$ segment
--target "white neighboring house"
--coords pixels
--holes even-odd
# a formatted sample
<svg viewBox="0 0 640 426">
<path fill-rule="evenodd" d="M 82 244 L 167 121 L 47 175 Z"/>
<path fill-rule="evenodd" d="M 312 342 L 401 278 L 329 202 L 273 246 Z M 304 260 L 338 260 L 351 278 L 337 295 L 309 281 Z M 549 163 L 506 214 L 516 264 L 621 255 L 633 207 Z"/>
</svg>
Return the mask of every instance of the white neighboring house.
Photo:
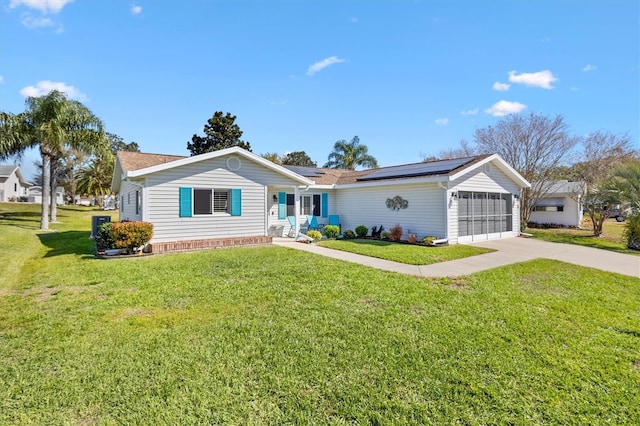
<svg viewBox="0 0 640 426">
<path fill-rule="evenodd" d="M 154 252 L 176 251 L 249 244 L 269 244 L 274 229 L 290 228 L 288 217 L 295 217 L 296 229 L 311 215 L 315 216 L 321 226 L 328 224 L 332 216 L 338 219 L 343 231 L 361 225 L 369 227 L 383 225 L 387 231 L 396 224 L 402 225 L 406 237 L 408 232 L 458 243 L 519 236 L 519 198 L 521 189 L 531 185 L 497 155 L 486 155 L 357 171 L 302 167 L 283 167 L 245 150 L 236 147 L 190 157 L 129 152 L 118 152 L 112 182 L 112 191 L 119 195 L 119 220 L 144 220 L 154 225 L 152 243 Z"/>
<path fill-rule="evenodd" d="M 38 203 L 38 204 L 42 203 L 42 186 L 32 186 L 28 192 L 28 202 L 34 203 Z M 63 187 L 59 186 L 56 189 L 56 195 L 55 193 L 56 201 L 56 205 L 64 205 L 64 200 L 65 192 Z"/>
<path fill-rule="evenodd" d="M 582 199 L 585 193 L 585 186 L 584 182 L 572 182 L 565 180 L 553 182 L 542 198 L 535 204 L 530 215 L 529 221 L 539 224 L 549 224 L 560 225 L 568 227 L 579 227 L 583 216 L 583 210 Z"/>
<path fill-rule="evenodd" d="M 19 197 L 27 197 L 29 188 L 32 186 L 29 182 L 25 181 L 19 167 L 14 165 L 0 165 L 0 202 L 14 201 L 18 201 Z"/>
</svg>

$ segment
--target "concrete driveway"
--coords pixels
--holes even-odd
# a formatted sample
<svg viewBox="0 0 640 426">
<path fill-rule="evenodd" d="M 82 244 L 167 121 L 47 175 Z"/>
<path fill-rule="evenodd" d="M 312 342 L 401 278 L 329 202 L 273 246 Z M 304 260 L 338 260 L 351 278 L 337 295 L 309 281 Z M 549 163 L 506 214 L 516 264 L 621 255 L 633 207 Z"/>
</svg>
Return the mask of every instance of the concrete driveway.
<svg viewBox="0 0 640 426">
<path fill-rule="evenodd" d="M 466 275 L 485 270 L 538 258 L 547 258 L 583 266 L 640 278 L 640 257 L 636 256 L 575 245 L 554 243 L 528 238 L 511 238 L 499 240 L 487 241 L 470 244 L 476 246 L 492 248 L 496 252 L 446 262 L 423 266 L 409 265 L 331 249 L 320 247 L 313 244 L 307 244 L 296 242 L 292 239 L 274 239 L 273 244 L 297 249 L 393 272 L 429 277 L 450 277 Z"/>
</svg>

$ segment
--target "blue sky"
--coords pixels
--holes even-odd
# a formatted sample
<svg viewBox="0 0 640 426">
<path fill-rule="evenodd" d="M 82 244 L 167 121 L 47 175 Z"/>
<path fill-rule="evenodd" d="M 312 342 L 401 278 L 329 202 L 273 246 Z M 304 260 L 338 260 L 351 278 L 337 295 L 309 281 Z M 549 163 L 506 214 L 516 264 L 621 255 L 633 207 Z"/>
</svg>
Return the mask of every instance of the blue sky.
<svg viewBox="0 0 640 426">
<path fill-rule="evenodd" d="M 127 142 L 136 141 L 144 152 L 189 155 L 185 145 L 216 111 L 232 112 L 255 153 L 305 151 L 322 166 L 336 141 L 357 135 L 381 165 L 409 163 L 458 145 L 461 139 L 472 141 L 475 129 L 495 124 L 504 114 L 519 113 L 563 114 L 573 133 L 580 135 L 599 130 L 630 134 L 637 147 L 640 131 L 640 4 L 637 0 L 523 1 L 375 1 L 139 0 L 0 0 L 0 110 L 16 113 L 23 111 L 25 96 L 38 96 L 56 87 L 86 105 L 105 122 L 106 130 L 119 135 Z M 22 161 L 30 177 L 35 152 Z"/>
</svg>

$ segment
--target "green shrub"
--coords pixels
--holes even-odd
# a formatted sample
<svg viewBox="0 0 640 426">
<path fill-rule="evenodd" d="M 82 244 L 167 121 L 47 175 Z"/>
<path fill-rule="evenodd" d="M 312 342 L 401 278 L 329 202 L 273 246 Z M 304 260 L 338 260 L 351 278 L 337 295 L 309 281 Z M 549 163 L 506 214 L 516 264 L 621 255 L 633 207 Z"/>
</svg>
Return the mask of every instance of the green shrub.
<svg viewBox="0 0 640 426">
<path fill-rule="evenodd" d="M 381 234 L 380 238 L 384 240 L 388 240 L 390 237 L 389 232 L 385 231 L 384 230 Z"/>
<path fill-rule="evenodd" d="M 121 222 L 113 223 L 111 230 L 112 237 L 115 241 L 115 248 L 125 249 L 130 253 L 134 252 L 141 247 L 147 244 L 152 237 L 152 232 L 153 226 L 151 223 L 138 221 L 133 221 L 131 222 Z"/>
<path fill-rule="evenodd" d="M 403 229 L 401 225 L 397 224 L 390 228 L 389 233 L 389 239 L 392 241 L 400 241 L 402 237 L 403 233 Z"/>
<path fill-rule="evenodd" d="M 100 225 L 98 229 L 97 233 L 95 237 L 97 251 L 101 252 L 108 249 L 116 249 L 115 240 L 112 234 L 112 222 L 105 222 Z"/>
<path fill-rule="evenodd" d="M 311 238 L 315 241 L 318 241 L 322 239 L 322 235 L 319 231 L 315 230 L 311 230 L 307 232 L 306 235 Z"/>
<path fill-rule="evenodd" d="M 355 232 L 359 238 L 363 238 L 363 237 L 367 236 L 369 230 L 368 227 L 367 227 L 363 225 L 360 225 L 355 228 Z"/>
<path fill-rule="evenodd" d="M 350 230 L 347 230 L 343 232 L 343 238 L 346 239 L 352 239 L 356 238 L 356 234 L 354 231 Z"/>
<path fill-rule="evenodd" d="M 430 236 L 426 236 L 421 239 L 421 242 L 428 245 L 432 245 L 437 238 L 438 237 Z"/>
<path fill-rule="evenodd" d="M 640 250 L 640 215 L 635 215 L 626 218 L 625 227 L 623 234 L 626 243 L 628 248 L 636 250 Z"/>
<path fill-rule="evenodd" d="M 326 225 L 323 230 L 324 235 L 328 238 L 333 239 L 337 238 L 339 234 L 340 230 L 339 226 L 335 225 Z"/>
</svg>

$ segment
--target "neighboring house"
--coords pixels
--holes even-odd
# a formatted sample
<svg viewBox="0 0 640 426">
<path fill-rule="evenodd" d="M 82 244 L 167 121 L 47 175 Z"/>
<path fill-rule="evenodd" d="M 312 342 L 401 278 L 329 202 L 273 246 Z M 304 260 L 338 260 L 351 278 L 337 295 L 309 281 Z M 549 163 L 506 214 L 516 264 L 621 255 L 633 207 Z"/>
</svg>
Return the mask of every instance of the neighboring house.
<svg viewBox="0 0 640 426">
<path fill-rule="evenodd" d="M 570 227 L 579 227 L 583 214 L 582 197 L 584 196 L 586 185 L 582 182 L 571 182 L 564 180 L 552 182 L 548 190 L 544 191 L 544 196 L 537 201 L 532 210 L 530 215 L 529 222 L 539 224 L 547 224 L 560 225 Z"/>
<path fill-rule="evenodd" d="M 31 184 L 25 181 L 19 167 L 14 165 L 0 165 L 0 202 L 15 201 L 19 201 L 19 197 L 26 197 Z"/>
<path fill-rule="evenodd" d="M 31 186 L 28 191 L 28 202 L 37 203 L 39 204 L 42 203 L 42 186 Z M 63 187 L 59 186 L 56 189 L 56 195 L 55 193 L 56 201 L 56 205 L 64 205 L 64 200 L 65 192 Z"/>
<path fill-rule="evenodd" d="M 301 216 L 296 225 L 305 221 L 307 215 L 316 215 L 320 224 L 327 224 L 330 216 L 338 214 L 342 230 L 353 229 L 358 225 L 391 227 L 400 223 L 406 235 L 409 231 L 422 237 L 431 236 L 457 243 L 518 236 L 519 232 L 519 193 L 530 184 L 497 155 L 487 155 L 358 171 L 299 167 L 277 165 L 259 156 L 236 147 L 190 157 L 124 152 L 118 152 L 112 184 L 113 192 L 119 194 L 119 209 L 120 219 L 149 221 L 154 225 L 152 244 L 155 252 L 185 250 L 232 245 L 269 243 L 276 230 L 290 227 L 286 216 Z"/>
</svg>

